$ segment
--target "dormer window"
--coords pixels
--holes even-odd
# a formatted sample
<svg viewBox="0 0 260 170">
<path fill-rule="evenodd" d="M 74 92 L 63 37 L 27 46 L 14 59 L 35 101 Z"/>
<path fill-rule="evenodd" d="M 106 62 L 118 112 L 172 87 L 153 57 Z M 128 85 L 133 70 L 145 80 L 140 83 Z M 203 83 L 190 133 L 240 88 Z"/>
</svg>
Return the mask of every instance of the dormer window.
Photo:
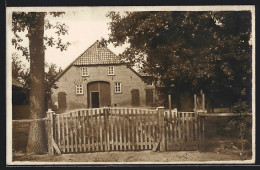
<svg viewBox="0 0 260 170">
<path fill-rule="evenodd" d="M 109 66 L 108 69 L 108 75 L 115 75 L 114 72 L 114 66 Z"/>
<path fill-rule="evenodd" d="M 82 67 L 82 76 L 89 76 L 88 68 L 86 67 Z"/>
</svg>

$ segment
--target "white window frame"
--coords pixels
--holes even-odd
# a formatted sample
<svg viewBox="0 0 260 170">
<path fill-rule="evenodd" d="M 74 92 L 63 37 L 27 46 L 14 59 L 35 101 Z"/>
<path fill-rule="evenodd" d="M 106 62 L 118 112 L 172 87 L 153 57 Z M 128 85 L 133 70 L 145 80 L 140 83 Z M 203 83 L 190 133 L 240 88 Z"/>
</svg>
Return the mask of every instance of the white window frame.
<svg viewBox="0 0 260 170">
<path fill-rule="evenodd" d="M 76 94 L 83 94 L 83 85 L 81 84 L 77 84 L 76 87 Z"/>
<path fill-rule="evenodd" d="M 114 72 L 114 66 L 109 66 L 108 69 L 108 75 L 115 75 Z M 112 71 L 110 69 L 111 67 Z M 110 73 L 110 71 L 111 71 L 111 72 Z"/>
<path fill-rule="evenodd" d="M 81 72 L 82 70 L 82 76 L 89 76 L 89 72 L 88 67 L 82 67 Z"/>
<path fill-rule="evenodd" d="M 122 93 L 122 83 L 118 82 L 116 82 L 115 85 L 115 93 Z"/>
</svg>

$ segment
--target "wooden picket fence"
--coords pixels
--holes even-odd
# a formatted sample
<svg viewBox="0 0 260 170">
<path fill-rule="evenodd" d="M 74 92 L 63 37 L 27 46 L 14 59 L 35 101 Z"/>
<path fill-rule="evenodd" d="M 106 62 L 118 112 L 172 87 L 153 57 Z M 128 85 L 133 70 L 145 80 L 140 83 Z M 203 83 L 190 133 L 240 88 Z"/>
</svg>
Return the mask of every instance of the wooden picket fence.
<svg viewBox="0 0 260 170">
<path fill-rule="evenodd" d="M 49 135 L 49 152 L 54 154 L 54 148 L 57 153 L 70 153 L 87 152 L 110 151 L 131 151 L 152 150 L 156 151 L 158 148 L 160 151 L 181 150 L 194 150 L 198 149 L 199 139 L 198 135 L 199 131 L 198 125 L 199 126 L 196 112 L 177 112 L 177 110 L 172 110 L 170 112 L 161 108 L 155 110 L 135 108 L 105 108 L 85 109 L 77 110 L 66 113 L 58 114 L 54 114 L 54 112 L 49 112 L 47 117 L 51 120 L 50 125 L 51 129 Z"/>
</svg>

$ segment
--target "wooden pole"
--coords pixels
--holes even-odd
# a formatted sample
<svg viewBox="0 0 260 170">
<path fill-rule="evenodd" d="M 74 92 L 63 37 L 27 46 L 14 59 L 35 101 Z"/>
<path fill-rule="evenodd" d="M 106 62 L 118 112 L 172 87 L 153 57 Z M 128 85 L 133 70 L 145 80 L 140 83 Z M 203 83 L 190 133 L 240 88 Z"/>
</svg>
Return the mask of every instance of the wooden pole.
<svg viewBox="0 0 260 170">
<path fill-rule="evenodd" d="M 197 110 L 197 101 L 196 94 L 194 94 L 194 110 Z"/>
<path fill-rule="evenodd" d="M 203 145 L 205 145 L 205 115 L 203 118 L 203 133 L 202 131 L 203 135 Z M 202 90 L 202 102 L 203 112 L 205 113 L 206 112 L 205 107 L 205 95 Z"/>
<path fill-rule="evenodd" d="M 205 111 L 205 94 L 203 92 L 202 97 L 202 103 L 203 111 Z"/>
<path fill-rule="evenodd" d="M 169 109 L 169 113 L 171 113 L 171 107 L 172 109 L 171 104 L 171 95 L 169 93 L 168 97 Z"/>
<path fill-rule="evenodd" d="M 164 107 L 158 107 L 158 112 L 159 122 L 160 134 L 161 138 L 160 147 L 160 151 L 163 152 L 166 150 L 165 145 L 165 134 L 164 127 L 165 129 L 164 124 Z"/>
</svg>

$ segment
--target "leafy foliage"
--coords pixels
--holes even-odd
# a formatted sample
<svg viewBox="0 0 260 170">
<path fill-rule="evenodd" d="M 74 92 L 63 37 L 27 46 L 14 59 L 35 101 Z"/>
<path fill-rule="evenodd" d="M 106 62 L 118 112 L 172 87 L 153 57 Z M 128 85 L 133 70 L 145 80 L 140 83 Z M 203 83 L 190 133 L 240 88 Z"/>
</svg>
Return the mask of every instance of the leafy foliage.
<svg viewBox="0 0 260 170">
<path fill-rule="evenodd" d="M 162 85 L 175 90 L 183 89 L 184 86 L 189 88 L 196 92 L 202 89 L 207 93 L 211 90 L 220 89 L 228 89 L 233 91 L 234 95 L 241 96 L 241 92 L 246 89 L 247 94 L 250 94 L 251 70 L 251 46 L 250 42 L 251 32 L 251 13 L 247 11 L 229 12 L 171 12 L 173 11 L 153 12 L 127 12 L 123 14 L 116 12 L 111 12 L 106 15 L 112 20 L 109 24 L 109 28 L 111 32 L 108 42 L 114 43 L 114 46 L 119 46 L 127 43 L 131 45 L 122 53 L 121 57 L 133 64 L 138 62 L 142 63 L 141 67 L 142 71 L 154 75 L 155 81 L 159 81 Z"/>
<path fill-rule="evenodd" d="M 12 15 L 12 30 L 14 33 L 14 38 L 12 39 L 12 43 L 15 47 L 18 50 L 22 51 L 23 57 L 24 55 L 28 61 L 30 55 L 28 49 L 28 47 L 22 45 L 23 40 L 18 34 L 19 32 L 23 32 L 28 31 L 28 28 L 33 25 L 38 24 L 34 22 L 38 21 L 33 18 L 38 16 L 36 15 L 40 15 L 39 13 L 15 12 Z M 45 19 L 45 24 L 44 28 L 45 30 L 50 29 L 55 29 L 56 31 L 57 38 L 56 40 L 53 36 L 49 37 L 45 36 L 44 38 L 45 42 L 44 48 L 46 49 L 46 46 L 52 46 L 50 47 L 56 46 L 56 48 L 61 50 L 62 51 L 67 50 L 67 49 L 70 44 L 71 43 L 67 42 L 63 43 L 60 37 L 64 35 L 68 34 L 68 26 L 63 23 L 57 22 L 56 21 L 55 25 L 51 24 L 49 20 Z M 54 17 L 58 17 L 64 14 L 64 12 L 50 12 L 49 14 L 53 16 Z M 31 36 L 28 34 L 26 34 L 26 38 L 27 37 Z M 47 15 L 47 13 L 44 13 L 44 15 Z"/>
<path fill-rule="evenodd" d="M 234 113 L 240 113 L 241 115 L 237 117 L 231 117 L 229 121 L 227 123 L 225 127 L 226 131 L 230 131 L 234 129 L 240 129 L 238 136 L 239 137 L 242 139 L 241 143 L 241 147 L 243 151 L 244 149 L 244 144 L 248 141 L 243 140 L 247 138 L 245 137 L 248 136 L 248 130 L 250 134 L 251 133 L 249 130 L 252 125 L 252 116 L 246 114 L 250 112 L 250 110 L 247 102 L 240 99 L 232 106 L 230 110 Z"/>
<path fill-rule="evenodd" d="M 13 78 L 14 78 L 20 82 L 23 86 L 23 90 L 22 92 L 26 97 L 26 101 L 24 101 L 24 103 L 28 103 L 29 102 L 30 88 L 31 87 L 30 82 L 31 82 L 30 75 L 30 69 L 26 69 L 24 65 L 20 64 L 23 62 L 18 58 L 20 58 L 18 54 L 16 53 L 13 54 L 12 65 L 12 72 Z M 45 95 L 46 101 L 52 100 L 51 99 L 51 93 L 52 93 L 51 89 L 53 88 L 57 89 L 59 87 L 54 83 L 51 84 L 51 83 L 60 72 L 62 72 L 62 71 L 61 67 L 58 68 L 56 64 L 50 63 L 52 64 L 45 63 L 45 67 L 49 69 L 47 70 L 49 71 L 45 72 L 45 91 L 46 89 Z"/>
</svg>

